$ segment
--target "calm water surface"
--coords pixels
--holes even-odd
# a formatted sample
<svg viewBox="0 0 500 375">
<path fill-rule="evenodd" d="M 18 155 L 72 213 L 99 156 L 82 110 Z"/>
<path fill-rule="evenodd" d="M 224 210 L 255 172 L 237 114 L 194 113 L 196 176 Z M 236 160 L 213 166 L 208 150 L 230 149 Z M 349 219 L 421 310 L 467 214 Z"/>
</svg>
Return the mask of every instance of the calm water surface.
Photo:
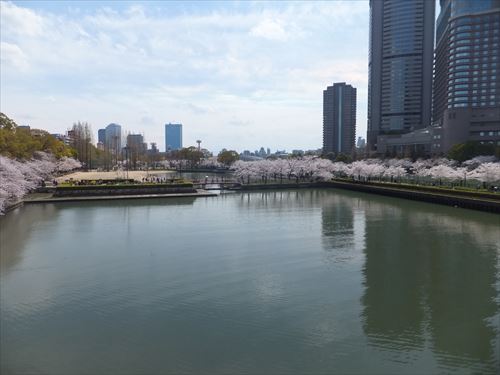
<svg viewBox="0 0 500 375">
<path fill-rule="evenodd" d="M 500 216 L 436 205 L 333 190 L 305 190 L 232 194 L 212 198 L 126 201 L 26 206 L 0 219 L 0 329 L 0 372 L 60 374 L 235 373 L 498 373 L 500 362 Z"/>
</svg>

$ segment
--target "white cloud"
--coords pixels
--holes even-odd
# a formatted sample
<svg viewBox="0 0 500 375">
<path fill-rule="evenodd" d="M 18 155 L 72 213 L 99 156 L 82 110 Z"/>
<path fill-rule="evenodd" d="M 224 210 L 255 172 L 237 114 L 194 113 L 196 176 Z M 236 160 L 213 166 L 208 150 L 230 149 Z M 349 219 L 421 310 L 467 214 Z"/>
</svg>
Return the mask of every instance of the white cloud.
<svg viewBox="0 0 500 375">
<path fill-rule="evenodd" d="M 27 58 L 25 54 L 19 46 L 15 44 L 5 42 L 1 41 L 0 44 L 0 53 L 2 64 L 7 64 L 11 65 L 15 69 L 21 71 L 25 71 L 29 65 Z"/>
<path fill-rule="evenodd" d="M 2 1 L 0 3 L 0 18 L 3 31 L 7 34 L 30 36 L 31 37 L 41 35 L 44 30 L 44 18 L 35 12 L 29 9 L 16 6 L 10 2 Z"/>
<path fill-rule="evenodd" d="M 264 19 L 251 29 L 250 34 L 257 37 L 261 37 L 267 39 L 281 41 L 287 40 L 289 36 L 284 27 L 283 22 L 279 20 L 269 19 Z"/>
</svg>

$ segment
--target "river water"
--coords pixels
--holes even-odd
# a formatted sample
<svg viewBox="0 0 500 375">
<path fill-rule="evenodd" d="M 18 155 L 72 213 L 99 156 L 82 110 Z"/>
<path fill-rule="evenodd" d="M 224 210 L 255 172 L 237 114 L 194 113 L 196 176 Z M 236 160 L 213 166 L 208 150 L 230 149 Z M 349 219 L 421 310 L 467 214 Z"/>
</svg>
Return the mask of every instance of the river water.
<svg viewBox="0 0 500 375">
<path fill-rule="evenodd" d="M 80 374 L 225 373 L 294 373 L 298 374 L 355 373 L 497 373 L 500 365 L 500 215 L 345 191 L 319 189 L 226 194 L 219 197 L 48 204 L 25 206 L 0 219 L 0 373 Z"/>
</svg>

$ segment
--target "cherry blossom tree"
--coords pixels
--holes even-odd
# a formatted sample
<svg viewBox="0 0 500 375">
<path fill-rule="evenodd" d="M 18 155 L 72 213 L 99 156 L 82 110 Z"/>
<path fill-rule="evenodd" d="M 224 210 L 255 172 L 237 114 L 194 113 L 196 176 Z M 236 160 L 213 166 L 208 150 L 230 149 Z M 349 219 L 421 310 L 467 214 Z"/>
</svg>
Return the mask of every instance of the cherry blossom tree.
<svg viewBox="0 0 500 375">
<path fill-rule="evenodd" d="M 297 181 L 316 180 L 329 180 L 333 178 L 343 178 L 348 177 L 353 179 L 367 181 L 372 180 L 398 182 L 411 182 L 421 184 L 440 184 L 444 182 L 448 184 L 464 183 L 470 180 L 475 180 L 487 183 L 496 183 L 496 169 L 500 164 L 490 157 L 477 157 L 460 165 L 455 161 L 443 158 L 433 159 L 421 159 L 414 162 L 408 159 L 369 159 L 357 161 L 348 164 L 341 162 L 333 162 L 329 160 L 311 156 L 306 156 L 301 158 L 292 158 L 284 159 L 251 161 L 247 162 L 241 161 L 236 162 L 232 168 L 236 177 L 245 183 L 256 180 L 263 182 L 269 179 L 275 181 L 284 179 Z"/>
<path fill-rule="evenodd" d="M 0 155 L 0 215 L 4 212 L 7 205 L 12 202 L 18 200 L 41 184 L 42 181 L 53 176 L 56 173 L 66 172 L 81 167 L 80 162 L 69 158 L 64 158 L 57 160 L 52 155 L 42 152 L 36 152 L 32 160 L 21 161 L 5 157 Z"/>
</svg>

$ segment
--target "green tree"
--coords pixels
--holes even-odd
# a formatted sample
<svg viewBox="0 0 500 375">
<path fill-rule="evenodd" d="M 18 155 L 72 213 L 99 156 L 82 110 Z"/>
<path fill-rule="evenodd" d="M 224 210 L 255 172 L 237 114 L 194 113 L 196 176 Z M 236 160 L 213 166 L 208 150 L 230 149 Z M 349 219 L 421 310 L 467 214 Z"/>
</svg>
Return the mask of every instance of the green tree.
<svg viewBox="0 0 500 375">
<path fill-rule="evenodd" d="M 178 151 L 176 157 L 181 160 L 184 160 L 188 162 L 188 167 L 191 168 L 196 168 L 199 164 L 203 156 L 203 153 L 193 146 L 191 146 L 187 148 L 182 148 L 182 149 Z"/>
<path fill-rule="evenodd" d="M 35 129 L 20 128 L 15 122 L 4 114 L 0 112 L 0 154 L 14 158 L 25 159 L 31 158 L 35 152 L 40 151 L 50 153 L 59 158 L 65 156 L 74 156 L 74 150 L 66 145 L 62 142 L 51 135 L 47 131 Z"/>
<path fill-rule="evenodd" d="M 335 159 L 334 161 L 337 162 L 341 162 L 348 163 L 352 162 L 352 157 L 348 155 L 341 153 L 339 153 Z"/>
<path fill-rule="evenodd" d="M 449 158 L 462 162 L 466 160 L 470 159 L 476 156 L 485 155 L 500 155 L 500 147 L 493 144 L 481 144 L 478 142 L 469 141 L 469 142 L 458 144 L 456 144 L 449 150 L 448 155 Z"/>
<path fill-rule="evenodd" d="M 231 166 L 235 161 L 239 160 L 239 155 L 236 151 L 223 149 L 218 155 L 217 160 L 219 162 L 223 164 L 227 167 Z"/>
</svg>

